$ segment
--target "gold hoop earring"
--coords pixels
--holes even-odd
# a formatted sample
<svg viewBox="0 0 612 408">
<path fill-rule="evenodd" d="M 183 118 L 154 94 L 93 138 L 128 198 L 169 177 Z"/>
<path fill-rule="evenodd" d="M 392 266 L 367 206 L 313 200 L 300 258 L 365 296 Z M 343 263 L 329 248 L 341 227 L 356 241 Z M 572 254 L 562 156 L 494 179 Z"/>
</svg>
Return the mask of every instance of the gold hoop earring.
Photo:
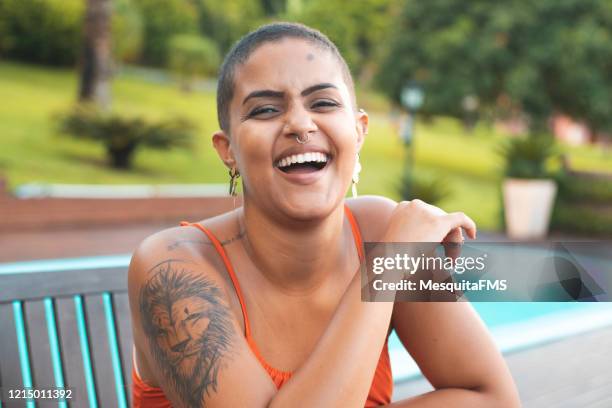
<svg viewBox="0 0 612 408">
<path fill-rule="evenodd" d="M 240 176 L 240 174 L 237 170 L 236 168 L 231 168 L 229 171 L 230 180 L 229 185 L 229 195 L 232 196 L 236 196 L 237 194 L 237 180 Z"/>
<path fill-rule="evenodd" d="M 357 154 L 357 157 L 354 170 L 352 177 L 352 183 L 351 187 L 352 193 L 352 197 L 355 198 L 358 196 L 357 191 L 357 185 L 359 181 L 359 175 L 362 169 L 362 167 L 359 160 L 359 154 Z"/>
</svg>

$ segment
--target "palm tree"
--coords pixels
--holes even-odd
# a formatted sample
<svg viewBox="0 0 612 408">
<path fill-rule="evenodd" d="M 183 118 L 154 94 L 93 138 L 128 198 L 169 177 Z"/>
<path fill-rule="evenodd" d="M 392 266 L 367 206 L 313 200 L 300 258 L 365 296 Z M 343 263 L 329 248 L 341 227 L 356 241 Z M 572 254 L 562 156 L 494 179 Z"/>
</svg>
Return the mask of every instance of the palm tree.
<svg viewBox="0 0 612 408">
<path fill-rule="evenodd" d="M 104 110 L 109 110 L 111 99 L 110 87 L 111 65 L 111 22 L 112 0 L 87 0 L 84 28 L 84 41 L 81 59 L 81 78 L 79 96 L 79 102 L 93 102 Z"/>
</svg>

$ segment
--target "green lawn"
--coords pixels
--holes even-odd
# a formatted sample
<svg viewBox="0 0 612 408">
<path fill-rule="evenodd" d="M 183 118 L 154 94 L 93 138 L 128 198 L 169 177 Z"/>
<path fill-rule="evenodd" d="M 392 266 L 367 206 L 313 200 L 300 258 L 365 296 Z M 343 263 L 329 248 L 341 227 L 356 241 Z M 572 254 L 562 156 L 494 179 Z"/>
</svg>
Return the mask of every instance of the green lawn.
<svg viewBox="0 0 612 408">
<path fill-rule="evenodd" d="M 0 66 L 0 171 L 8 177 L 10 187 L 29 182 L 66 183 L 225 183 L 227 175 L 211 145 L 210 135 L 217 128 L 214 92 L 181 93 L 173 84 L 148 81 L 134 74 L 118 76 L 113 82 L 113 110 L 154 118 L 175 115 L 187 116 L 199 126 L 199 135 L 195 149 L 190 152 L 178 150 L 165 152 L 146 150 L 137 152 L 134 171 L 126 172 L 113 170 L 107 167 L 103 148 L 93 143 L 62 138 L 56 130 L 54 116 L 69 109 L 75 100 L 77 81 L 76 72 L 2 62 Z M 497 229 L 499 225 L 499 187 L 500 163 L 493 150 L 504 136 L 483 126 L 468 136 L 456 120 L 442 118 L 426 124 L 418 123 L 416 131 L 416 170 L 431 177 L 440 177 L 447 181 L 453 193 L 439 205 L 449 211 L 463 210 L 474 218 L 482 229 Z M 371 112 L 371 128 L 361 156 L 363 168 L 359 190 L 360 194 L 381 194 L 397 199 L 396 187 L 402 167 L 404 153 L 389 116 L 383 112 Z M 577 167 L 612 171 L 612 158 L 591 146 L 570 150 L 572 161 Z M 386 106 L 380 99 L 370 98 L 363 104 L 368 107 Z"/>
</svg>

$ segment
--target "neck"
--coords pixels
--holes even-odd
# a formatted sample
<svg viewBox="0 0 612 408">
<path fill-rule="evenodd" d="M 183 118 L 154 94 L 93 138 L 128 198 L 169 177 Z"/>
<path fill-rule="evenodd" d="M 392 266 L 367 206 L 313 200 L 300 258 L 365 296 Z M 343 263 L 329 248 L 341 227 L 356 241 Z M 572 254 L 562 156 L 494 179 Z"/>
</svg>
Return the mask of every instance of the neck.
<svg viewBox="0 0 612 408">
<path fill-rule="evenodd" d="M 274 286 L 288 293 L 308 293 L 320 287 L 326 280 L 335 274 L 330 273 L 346 264 L 347 253 L 353 255 L 353 251 L 346 251 L 347 244 L 354 246 L 351 229 L 345 223 L 344 207 L 340 206 L 322 220 L 284 222 L 269 216 L 255 206 L 245 202 L 242 221 L 246 236 L 244 242 L 246 252 L 263 277 Z"/>
</svg>

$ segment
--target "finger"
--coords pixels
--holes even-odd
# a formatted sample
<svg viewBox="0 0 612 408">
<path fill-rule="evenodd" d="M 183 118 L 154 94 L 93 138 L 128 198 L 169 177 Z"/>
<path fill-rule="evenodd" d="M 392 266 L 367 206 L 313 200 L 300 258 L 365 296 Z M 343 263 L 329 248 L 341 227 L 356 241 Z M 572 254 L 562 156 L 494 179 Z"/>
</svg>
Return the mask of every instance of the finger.
<svg viewBox="0 0 612 408">
<path fill-rule="evenodd" d="M 477 230 L 475 222 L 469 217 L 465 214 L 461 212 L 456 212 L 454 213 L 449 213 L 446 217 L 450 224 L 450 228 L 463 228 L 471 239 L 475 239 Z"/>
<path fill-rule="evenodd" d="M 443 244 L 445 255 L 447 257 L 449 257 L 453 259 L 453 260 L 457 258 L 461 255 L 462 245 L 461 243 L 455 242 L 447 242 Z"/>
<path fill-rule="evenodd" d="M 461 228 L 455 228 L 449 232 L 442 242 L 445 251 L 445 255 L 450 258 L 455 259 L 460 256 L 461 251 L 461 247 L 463 243 L 463 236 Z"/>
<path fill-rule="evenodd" d="M 462 229 L 460 228 L 453 228 L 447 235 L 443 240 L 443 242 L 454 243 L 463 243 L 464 239 Z"/>
</svg>

